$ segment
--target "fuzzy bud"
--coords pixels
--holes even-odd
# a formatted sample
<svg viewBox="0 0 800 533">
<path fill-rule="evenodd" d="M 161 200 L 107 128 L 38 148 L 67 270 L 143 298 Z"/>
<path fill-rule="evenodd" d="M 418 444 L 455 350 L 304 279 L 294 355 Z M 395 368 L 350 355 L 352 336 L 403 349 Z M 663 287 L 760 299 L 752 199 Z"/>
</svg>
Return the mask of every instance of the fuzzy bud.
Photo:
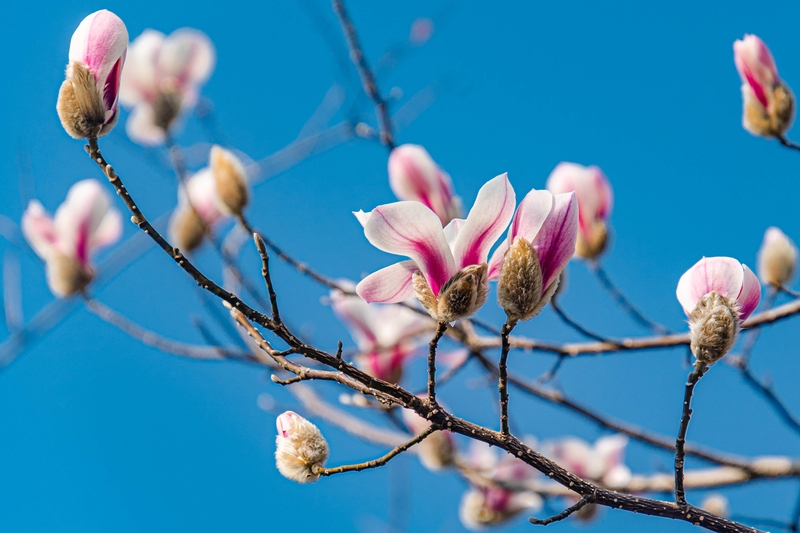
<svg viewBox="0 0 800 533">
<path fill-rule="evenodd" d="M 730 509 L 728 499 L 723 495 L 714 493 L 708 496 L 704 499 L 700 505 L 701 508 L 710 513 L 721 517 L 726 518 L 730 516 Z"/>
<path fill-rule="evenodd" d="M 544 304 L 540 305 L 542 299 L 543 277 L 541 266 L 535 250 L 525 238 L 518 236 L 513 242 L 504 256 L 498 282 L 498 303 L 504 309 L 510 320 L 528 320 L 540 312 Z"/>
<path fill-rule="evenodd" d="M 603 220 L 595 220 L 591 226 L 585 234 L 579 232 L 576 243 L 576 254 L 580 257 L 587 259 L 594 259 L 603 253 L 607 244 L 608 236 L 607 226 Z"/>
<path fill-rule="evenodd" d="M 183 252 L 190 252 L 198 248 L 202 243 L 205 236 L 206 229 L 205 225 L 195 210 L 188 204 L 179 207 L 174 211 L 169 224 L 169 232 L 172 243 Z"/>
<path fill-rule="evenodd" d="M 84 289 L 93 278 L 93 273 L 89 268 L 85 268 L 74 258 L 61 253 L 55 253 L 51 258 L 46 261 L 46 274 L 48 285 L 53 293 L 59 297 L 64 297 L 69 296 Z"/>
<path fill-rule="evenodd" d="M 499 487 L 485 487 L 483 488 L 474 488 L 463 495 L 459 510 L 459 516 L 464 526 L 472 530 L 480 530 L 488 526 L 498 525 L 508 521 L 526 509 L 537 509 L 541 507 L 541 497 L 537 494 L 530 492 L 511 492 Z"/>
<path fill-rule="evenodd" d="M 446 431 L 435 431 L 418 444 L 415 447 L 422 465 L 429 470 L 434 471 L 438 471 L 451 466 L 454 464 L 456 452 L 451 434 Z M 419 435 L 429 428 L 430 422 L 421 417 L 411 410 L 405 409 L 402 413 L 402 417 L 405 424 L 414 434 Z"/>
<path fill-rule="evenodd" d="M 66 77 L 60 88 L 57 103 L 57 111 L 62 124 L 67 133 L 74 138 L 101 137 L 107 134 L 117 122 L 117 113 L 106 123 L 105 119 L 105 109 L 94 78 L 85 65 L 74 62 L 67 66 Z"/>
<path fill-rule="evenodd" d="M 304 418 L 291 411 L 286 411 L 277 418 L 276 423 L 278 434 L 276 441 L 277 450 L 275 455 L 277 468 L 284 477 L 299 483 L 312 483 L 318 480 L 319 475 L 315 470 L 324 466 L 329 454 L 328 444 L 317 427 Z"/>
<path fill-rule="evenodd" d="M 246 171 L 240 160 L 231 152 L 215 145 L 211 148 L 210 164 L 214 177 L 222 210 L 231 214 L 240 214 L 242 210 L 248 203 L 248 195 Z"/>
<path fill-rule="evenodd" d="M 436 319 L 442 322 L 450 322 L 470 316 L 479 310 L 486 301 L 489 289 L 488 284 L 488 265 L 484 263 L 479 265 L 471 265 L 463 269 L 453 276 L 441 289 L 438 301 Z"/>
<path fill-rule="evenodd" d="M 691 337 L 691 349 L 698 360 L 708 365 L 713 364 L 725 355 L 734 344 L 740 327 L 739 311 L 736 306 L 727 299 L 716 292 L 712 291 L 701 298 L 695 308 L 689 316 L 689 322 Z"/>
<path fill-rule="evenodd" d="M 788 282 L 792 277 L 795 270 L 798 254 L 797 246 L 777 227 L 770 227 L 766 232 L 758 256 L 758 273 L 763 283 L 779 287 Z"/>
</svg>

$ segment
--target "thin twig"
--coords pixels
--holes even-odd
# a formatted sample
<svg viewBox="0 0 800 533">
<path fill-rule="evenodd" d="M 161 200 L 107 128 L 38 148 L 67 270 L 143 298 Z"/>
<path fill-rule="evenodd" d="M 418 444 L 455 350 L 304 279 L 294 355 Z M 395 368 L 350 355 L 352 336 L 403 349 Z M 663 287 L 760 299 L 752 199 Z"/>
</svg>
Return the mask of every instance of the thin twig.
<svg viewBox="0 0 800 533">
<path fill-rule="evenodd" d="M 263 240 L 259 234 L 254 232 L 252 233 L 255 244 L 262 261 L 262 276 L 264 279 L 268 291 L 272 312 L 272 318 L 275 323 L 281 323 L 281 320 L 278 305 L 276 292 L 275 292 L 269 268 L 269 257 Z"/>
<path fill-rule="evenodd" d="M 789 288 L 784 285 L 779 288 L 780 291 L 789 296 L 796 299 L 800 299 L 800 292 L 794 290 Z"/>
<path fill-rule="evenodd" d="M 510 432 L 509 428 L 508 405 L 509 401 L 508 396 L 508 383 L 507 360 L 510 349 L 508 339 L 510 334 L 517 322 L 509 318 L 503 326 L 501 332 L 502 345 L 499 366 L 499 382 L 498 387 L 500 398 L 500 411 L 501 433 L 508 436 Z"/>
<path fill-rule="evenodd" d="M 682 506 L 687 506 L 685 494 L 684 481 L 685 450 L 686 436 L 692 412 L 691 405 L 691 401 L 695 386 L 702 377 L 708 368 L 705 363 L 698 361 L 690 374 L 686 383 L 681 420 L 678 435 L 675 446 L 676 450 L 675 461 L 675 497 L 677 505 Z"/>
<path fill-rule="evenodd" d="M 545 519 L 529 518 L 529 522 L 532 524 L 545 526 L 565 519 L 582 508 L 586 505 L 592 503 L 593 499 L 591 495 L 584 495 L 578 502 L 559 513 L 549 518 Z"/>
<path fill-rule="evenodd" d="M 616 344 L 613 340 L 605 337 L 586 328 L 569 316 L 561 307 L 556 298 L 552 298 L 550 303 L 552 308 L 557 315 L 565 324 L 585 337 L 598 341 L 611 344 Z"/>
<path fill-rule="evenodd" d="M 436 404 L 435 390 L 436 382 L 436 372 L 435 359 L 439 341 L 444 334 L 448 326 L 447 322 L 439 322 L 434 336 L 429 345 L 428 368 L 428 390 L 427 392 L 428 400 L 432 405 Z"/>
<path fill-rule="evenodd" d="M 791 411 L 774 389 L 768 382 L 762 381 L 757 377 L 749 367 L 740 362 L 736 362 L 740 372 L 746 383 L 752 387 L 757 392 L 772 406 L 778 416 L 796 433 L 800 434 L 800 419 L 795 415 Z"/>
<path fill-rule="evenodd" d="M 776 138 L 779 140 L 780 144 L 788 148 L 800 151 L 800 144 L 791 141 L 783 135 L 781 135 Z"/>
<path fill-rule="evenodd" d="M 745 333 L 745 338 L 742 344 L 742 348 L 739 355 L 742 365 L 746 367 L 748 365 L 751 353 L 759 337 L 762 330 L 760 329 L 755 329 Z M 774 287 L 771 286 L 768 290 L 767 296 L 764 300 L 764 309 L 771 309 L 778 294 L 778 290 Z"/>
<path fill-rule="evenodd" d="M 364 470 L 383 466 L 396 456 L 422 441 L 439 428 L 434 425 L 430 425 L 426 430 L 405 443 L 395 448 L 381 458 L 374 460 L 362 463 L 331 468 L 318 467 L 313 471 L 322 476 L 328 476 L 340 473 L 349 472 L 358 472 Z"/>
</svg>

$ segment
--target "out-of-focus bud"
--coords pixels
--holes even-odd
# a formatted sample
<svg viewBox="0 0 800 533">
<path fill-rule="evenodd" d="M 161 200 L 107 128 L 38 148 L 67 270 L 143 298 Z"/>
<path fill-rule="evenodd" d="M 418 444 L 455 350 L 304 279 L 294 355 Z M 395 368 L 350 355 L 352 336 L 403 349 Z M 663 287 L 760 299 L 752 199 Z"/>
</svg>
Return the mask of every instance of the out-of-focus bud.
<svg viewBox="0 0 800 533">
<path fill-rule="evenodd" d="M 219 206 L 220 202 L 218 196 L 214 173 L 208 168 L 204 168 L 196 173 L 186 181 L 185 186 L 179 189 L 178 204 L 170 220 L 169 227 L 170 238 L 174 245 L 184 252 L 191 252 L 202 243 L 208 227 L 222 216 Z"/>
<path fill-rule="evenodd" d="M 63 126 L 69 135 L 75 138 L 98 137 L 106 135 L 113 127 L 118 117 L 118 103 L 120 79 L 125 59 L 128 37 L 127 29 L 121 19 L 110 11 L 100 10 L 84 18 L 72 36 L 69 52 L 69 63 L 66 70 L 66 78 L 60 89 L 57 104 L 57 110 Z"/>
<path fill-rule="evenodd" d="M 511 519 L 524 510 L 538 510 L 542 505 L 542 499 L 538 494 L 531 492 L 512 492 L 499 487 L 474 488 L 463 495 L 459 510 L 459 517 L 464 526 L 472 530 L 480 530 L 488 526 L 499 525 Z"/>
<path fill-rule="evenodd" d="M 728 499 L 723 495 L 715 493 L 708 496 L 704 499 L 700 505 L 701 508 L 710 513 L 725 518 L 729 517 L 730 509 Z"/>
<path fill-rule="evenodd" d="M 773 57 L 764 42 L 755 35 L 745 35 L 744 39 L 735 41 L 733 46 L 735 64 L 743 83 L 742 87 L 743 105 L 743 127 L 752 134 L 768 137 L 781 137 L 791 124 L 794 117 L 794 98 L 790 89 L 779 77 Z"/>
<path fill-rule="evenodd" d="M 742 322 L 752 314 L 760 300 L 761 288 L 757 278 L 748 267 L 731 258 L 725 257 L 703 258 L 686 272 L 679 281 L 677 289 L 677 297 L 689 319 L 692 351 L 698 360 L 708 365 L 712 364 L 724 356 L 734 343 Z"/>
<path fill-rule="evenodd" d="M 777 287 L 781 287 L 791 279 L 795 270 L 798 254 L 798 250 L 794 243 L 777 227 L 769 227 L 766 232 L 757 258 L 758 272 L 761 282 Z"/>
<path fill-rule="evenodd" d="M 412 24 L 409 36 L 410 42 L 416 46 L 420 46 L 424 44 L 432 37 L 434 30 L 434 22 L 429 18 L 421 17 L 416 19 Z"/>
<path fill-rule="evenodd" d="M 388 168 L 391 189 L 398 199 L 416 201 L 424 204 L 434 212 L 445 226 L 453 219 L 461 216 L 462 209 L 460 200 L 455 194 L 450 176 L 440 169 L 428 153 L 421 145 L 406 144 L 393 149 L 389 157 Z"/>
<path fill-rule="evenodd" d="M 120 213 L 110 205 L 110 198 L 99 181 L 89 179 L 81 181 L 72 186 L 65 200 L 52 218 L 37 200 L 31 200 L 22 218 L 22 232 L 36 254 L 45 261 L 48 285 L 55 296 L 64 297 L 80 291 L 90 282 L 94 275 L 90 259 L 94 250 L 110 245 L 118 240 L 122 232 L 122 225 Z"/>
<path fill-rule="evenodd" d="M 239 159 L 231 152 L 216 145 L 211 148 L 210 163 L 211 169 L 215 180 L 220 206 L 224 212 L 235 215 L 240 214 L 248 202 L 247 178 L 245 168 Z"/>
<path fill-rule="evenodd" d="M 484 263 L 479 265 L 471 265 L 463 269 L 453 276 L 442 288 L 436 303 L 435 313 L 431 308 L 432 303 L 430 299 L 432 293 L 429 288 L 427 292 L 423 288 L 417 293 L 417 287 L 425 280 L 423 276 L 413 276 L 415 292 L 423 305 L 435 319 L 441 322 L 450 322 L 470 316 L 477 312 L 486 301 L 489 292 L 488 281 L 488 265 Z"/>
<path fill-rule="evenodd" d="M 455 458 L 455 448 L 452 436 L 449 432 L 440 430 L 431 434 L 414 447 L 419 455 L 420 461 L 426 469 L 433 471 L 438 471 L 453 465 Z M 405 424 L 416 436 L 426 431 L 430 426 L 430 422 L 421 417 L 411 410 L 404 409 L 402 413 L 402 417 Z"/>
<path fill-rule="evenodd" d="M 286 411 L 277 418 L 276 423 L 278 434 L 276 441 L 276 460 L 277 468 L 284 477 L 299 483 L 312 483 L 318 480 L 319 476 L 315 469 L 323 468 L 329 454 L 328 444 L 317 427 L 306 419 L 291 411 Z"/>
<path fill-rule="evenodd" d="M 611 214 L 613 203 L 613 194 L 609 181 L 599 167 L 595 166 L 584 167 L 574 163 L 561 162 L 553 171 L 548 178 L 546 188 L 554 194 L 564 193 L 574 191 L 577 197 L 579 213 L 578 220 L 579 224 L 575 252 L 580 257 L 587 259 L 595 259 L 604 251 L 608 240 L 608 220 Z"/>
</svg>

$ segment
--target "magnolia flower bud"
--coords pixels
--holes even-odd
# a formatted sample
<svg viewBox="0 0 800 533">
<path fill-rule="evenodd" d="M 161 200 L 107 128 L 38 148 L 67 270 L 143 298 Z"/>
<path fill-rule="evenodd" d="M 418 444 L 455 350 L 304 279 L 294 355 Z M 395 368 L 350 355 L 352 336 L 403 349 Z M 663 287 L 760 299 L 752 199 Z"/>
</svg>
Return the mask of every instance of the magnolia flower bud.
<svg viewBox="0 0 800 533">
<path fill-rule="evenodd" d="M 210 164 L 215 181 L 220 205 L 223 211 L 232 214 L 240 214 L 242 210 L 248 203 L 248 194 L 246 172 L 244 167 L 240 160 L 231 152 L 215 145 L 211 148 Z"/>
<path fill-rule="evenodd" d="M 291 411 L 286 411 L 277 418 L 276 423 L 278 434 L 276 441 L 277 450 L 275 455 L 277 467 L 283 476 L 299 483 L 312 483 L 318 480 L 319 476 L 315 469 L 323 468 L 329 454 L 328 445 L 318 428 L 313 424 L 304 418 Z"/>
<path fill-rule="evenodd" d="M 509 520 L 524 510 L 541 508 L 542 500 L 540 496 L 532 492 L 510 492 L 500 487 L 475 488 L 467 492 L 462 499 L 459 511 L 460 520 L 468 529 L 479 530 L 488 526 L 501 524 Z"/>
<path fill-rule="evenodd" d="M 582 522 L 589 522 L 593 520 L 597 515 L 599 508 L 597 504 L 588 504 L 583 507 L 573 514 L 574 518 Z"/>
<path fill-rule="evenodd" d="M 734 344 L 739 330 L 739 312 L 736 305 L 713 290 L 702 297 L 695 308 L 689 316 L 689 322 L 691 337 L 691 349 L 698 360 L 708 365 L 713 364 L 725 355 Z"/>
<path fill-rule="evenodd" d="M 588 259 L 594 259 L 604 252 L 608 239 L 607 225 L 601 220 L 595 220 L 586 232 L 578 234 L 576 245 L 576 254 L 581 257 Z"/>
<path fill-rule="evenodd" d="M 504 257 L 498 281 L 498 303 L 506 312 L 510 320 L 514 321 L 521 320 L 526 321 L 538 315 L 557 289 L 558 279 L 551 283 L 543 294 L 543 272 L 536 251 L 524 237 L 518 236 L 514 241 Z"/>
<path fill-rule="evenodd" d="M 769 227 L 766 232 L 758 256 L 758 274 L 763 283 L 779 287 L 783 285 L 791 279 L 794 273 L 798 255 L 797 247 L 778 227 Z"/>
<path fill-rule="evenodd" d="M 202 220 L 194 209 L 189 204 L 176 209 L 170 219 L 169 228 L 169 233 L 172 243 L 183 252 L 190 252 L 198 248 L 202 243 L 205 236 L 206 227 Z"/>
<path fill-rule="evenodd" d="M 726 518 L 730 515 L 730 511 L 728 499 L 724 496 L 720 494 L 711 494 L 704 499 L 700 505 L 700 507 L 710 513 L 721 517 Z"/>
<path fill-rule="evenodd" d="M 414 294 L 433 318 L 441 322 L 450 322 L 470 316 L 479 310 L 486 301 L 489 289 L 488 284 L 488 264 L 484 263 L 479 265 L 471 265 L 463 269 L 450 278 L 442 288 L 438 298 L 433 293 L 423 274 L 419 271 L 415 272 L 412 278 Z"/>
<path fill-rule="evenodd" d="M 65 130 L 74 138 L 97 137 L 105 135 L 112 129 L 118 118 L 118 99 L 120 79 L 125 58 L 128 39 L 127 29 L 121 19 L 109 11 L 100 10 L 84 18 L 72 36 L 69 53 L 69 63 L 66 70 L 66 78 L 59 91 L 57 106 L 59 117 Z"/>
<path fill-rule="evenodd" d="M 429 470 L 434 471 L 438 471 L 453 465 L 455 460 L 455 449 L 452 436 L 448 431 L 435 431 L 418 444 L 415 447 L 423 466 Z M 429 428 L 430 422 L 421 417 L 411 410 L 405 409 L 402 413 L 402 417 L 405 424 L 414 434 L 419 435 Z"/>
<path fill-rule="evenodd" d="M 84 267 L 74 258 L 61 253 L 54 253 L 46 263 L 46 274 L 48 285 L 53 293 L 59 297 L 66 297 L 82 290 L 93 279 L 93 272 L 89 266 Z"/>
</svg>

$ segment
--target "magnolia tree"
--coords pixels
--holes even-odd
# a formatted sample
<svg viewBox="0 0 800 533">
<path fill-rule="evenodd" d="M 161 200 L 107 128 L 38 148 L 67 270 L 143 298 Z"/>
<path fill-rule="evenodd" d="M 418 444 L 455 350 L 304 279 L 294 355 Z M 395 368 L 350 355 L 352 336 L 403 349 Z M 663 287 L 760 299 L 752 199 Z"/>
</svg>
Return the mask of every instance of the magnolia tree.
<svg viewBox="0 0 800 533">
<path fill-rule="evenodd" d="M 739 517 L 724 495 L 729 486 L 800 477 L 800 461 L 786 456 L 736 455 L 735 440 L 724 452 L 691 441 L 693 395 L 703 395 L 702 378 L 723 365 L 733 366 L 795 432 L 800 424 L 770 384 L 754 376 L 749 357 L 761 328 L 800 313 L 800 298 L 790 287 L 798 252 L 791 239 L 775 226 L 766 230 L 754 270 L 733 256 L 698 257 L 675 282 L 675 298 L 686 314 L 686 329 L 675 332 L 647 317 L 614 283 L 600 263 L 610 249 L 613 184 L 599 167 L 560 162 L 539 189 L 524 188 L 500 170 L 472 196 L 460 196 L 454 181 L 421 145 L 397 141 L 390 97 L 383 91 L 342 0 L 331 3 L 364 92 L 374 108 L 374 117 L 350 123 L 349 133 L 385 146 L 388 182 L 398 201 L 364 205 L 353 217 L 371 246 L 401 259 L 355 281 L 331 277 L 323 264 L 306 264 L 294 256 L 290 242 L 280 248 L 248 215 L 266 201 L 251 191 L 258 169 L 242 152 L 222 141 L 203 146 L 204 168 L 190 173 L 179 138 L 183 125 L 199 108 L 203 86 L 215 68 L 215 47 L 201 30 L 182 28 L 169 35 L 150 29 L 131 37 L 122 18 L 104 9 L 88 15 L 75 30 L 55 108 L 66 133 L 82 142 L 97 177 L 75 182 L 59 206 L 31 200 L 19 224 L 27 244 L 43 262 L 48 285 L 56 299 L 83 299 L 88 310 L 135 339 L 177 356 L 251 364 L 267 369 L 274 387 L 284 387 L 296 400 L 289 410 L 275 410 L 275 466 L 287 483 L 318 483 L 308 491 L 325 491 L 328 476 L 358 476 L 360 471 L 382 468 L 402 453 L 416 458 L 431 472 L 462 477 L 465 488 L 458 508 L 447 509 L 471 530 L 528 520 L 532 529 L 565 520 L 599 523 L 602 507 L 679 521 L 717 532 L 754 532 L 764 525 L 797 531 L 799 518 Z M 147 329 L 92 297 L 92 288 L 102 269 L 93 259 L 101 248 L 133 246 L 119 243 L 126 218 L 165 254 L 164 268 L 182 272 L 204 292 L 217 328 L 236 334 L 223 342 L 203 322 L 197 325 L 205 343 L 188 345 Z M 633 352 L 669 347 L 691 351 L 687 380 L 670 390 L 675 414 L 673 434 L 661 434 L 609 416 L 554 386 L 562 363 L 585 354 Z M 742 81 L 744 129 L 795 150 L 799 148 L 785 136 L 794 116 L 794 99 L 765 43 L 753 34 L 733 43 L 733 61 Z M 128 189 L 126 168 L 113 166 L 115 149 L 103 141 L 121 120 L 131 141 L 166 152 L 177 176 L 175 205 L 168 220 L 157 219 L 140 203 L 141 181 Z M 643 333 L 625 339 L 599 334 L 573 319 L 559 303 L 569 262 L 583 262 Z M 294 325 L 303 318 L 283 314 L 283 299 L 296 297 L 272 269 L 283 262 L 329 292 L 323 302 L 353 335 L 333 350 L 312 341 Z M 592 443 L 569 435 L 537 440 L 535 425 L 509 414 L 515 400 L 529 395 L 567 410 L 608 431 Z M 473 392 L 453 388 L 453 378 L 468 365 L 476 366 L 495 388 L 496 421 L 488 425 L 471 422 L 471 412 L 451 410 L 439 393 L 446 384 L 452 397 Z M 336 456 L 347 441 L 328 442 L 324 429 L 333 427 L 389 450 L 384 455 L 345 465 Z M 631 440 L 673 454 L 674 466 L 635 473 L 626 465 L 625 452 Z M 527 324 L 549 309 L 586 342 L 557 342 Z M 514 360 L 523 351 L 554 354 L 554 364 L 539 376 L 515 369 Z M 249 277 L 238 255 L 244 247 L 253 247 L 260 257 L 261 279 Z M 416 20 L 405 46 L 421 46 L 432 36 L 432 21 Z M 224 273 L 220 278 L 197 265 L 196 253 L 212 249 Z M 23 327 L 8 340 L 23 348 L 38 335 Z M 504 321 L 483 318 L 490 308 L 502 310 Z M 417 357 L 427 358 L 426 370 L 410 364 Z M 692 497 L 695 489 L 716 489 L 716 493 Z M 697 460 L 703 467 L 687 468 L 687 459 Z M 342 512 L 352 512 L 354 504 L 342 502 Z M 324 381 L 334 382 L 336 389 L 318 387 Z M 317 224 L 324 217 L 308 217 L 307 224 Z"/>
</svg>

